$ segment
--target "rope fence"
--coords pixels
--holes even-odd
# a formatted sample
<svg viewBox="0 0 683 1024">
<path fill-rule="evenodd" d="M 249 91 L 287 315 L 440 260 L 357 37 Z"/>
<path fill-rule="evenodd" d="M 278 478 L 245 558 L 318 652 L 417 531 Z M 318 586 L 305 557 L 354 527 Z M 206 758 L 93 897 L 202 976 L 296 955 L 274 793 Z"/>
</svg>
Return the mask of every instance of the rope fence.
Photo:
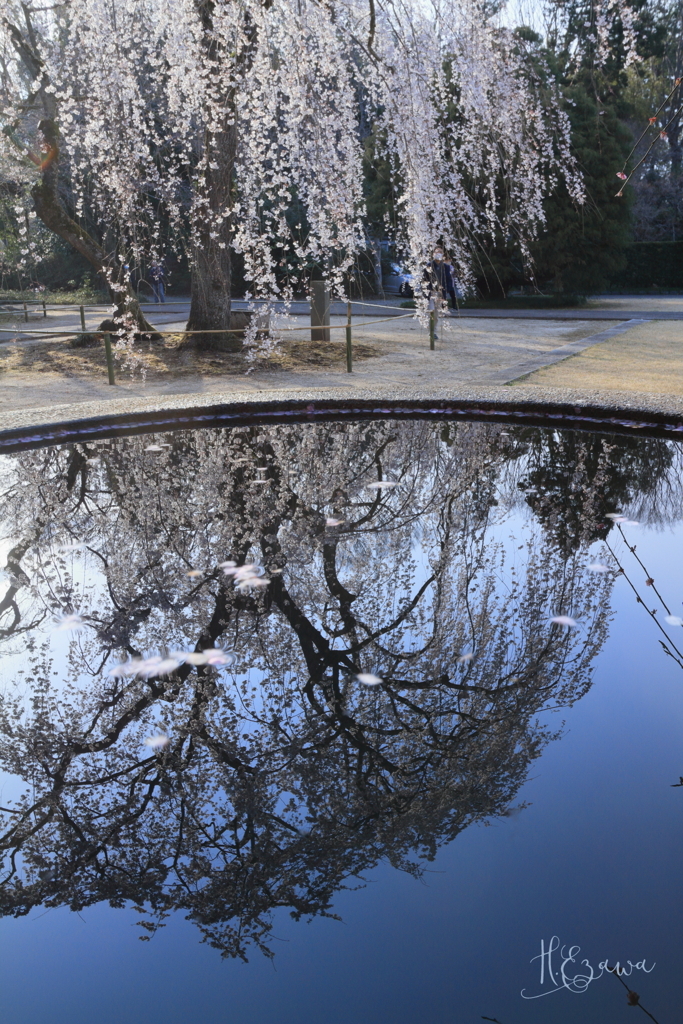
<svg viewBox="0 0 683 1024">
<path fill-rule="evenodd" d="M 48 308 L 61 309 L 71 309 L 78 308 L 82 305 L 86 308 L 99 308 L 113 305 L 108 299 L 93 303 L 50 303 L 46 300 L 5 299 L 0 301 L 10 305 L 19 305 L 22 310 L 24 305 L 36 305 L 42 308 L 46 304 Z M 330 297 L 331 302 L 347 303 L 351 301 L 354 305 L 359 305 L 378 308 L 404 308 L 406 307 L 390 306 L 385 301 L 372 303 L 359 299 L 338 298 Z M 138 305 L 153 308 L 161 306 L 188 306 L 192 300 L 188 298 L 169 302 L 156 303 L 151 300 L 138 302 Z M 267 305 L 270 300 L 262 299 L 247 300 L 243 299 L 233 299 L 233 302 L 249 302 L 255 304 Z M 291 299 L 291 304 L 310 302 L 308 298 Z M 284 304 L 286 300 L 275 300 Z"/>
<path fill-rule="evenodd" d="M 41 300 L 6 300 L 0 303 L 0 311 L 26 313 L 35 311 L 28 306 L 42 310 L 45 318 L 49 311 L 71 310 L 106 309 L 111 307 L 112 303 L 105 301 L 98 303 L 51 303 Z M 152 311 L 157 310 L 161 313 L 164 309 L 183 308 L 189 307 L 191 299 L 172 302 L 156 303 L 150 302 L 138 302 L 139 307 Z M 350 302 L 355 306 L 361 306 L 370 308 L 404 310 L 406 306 L 394 306 L 384 302 L 370 303 L 354 299 Z M 331 303 L 347 304 L 349 300 L 343 299 L 331 299 Z M 307 299 L 292 300 L 292 305 L 308 303 Z M 254 300 L 254 304 L 267 305 L 267 300 Z M 239 302 L 244 300 L 234 300 Z"/>
<path fill-rule="evenodd" d="M 385 303 L 370 303 L 347 301 L 346 306 L 345 322 L 340 324 L 329 324 L 329 317 L 345 316 L 328 309 L 328 322 L 320 325 L 310 324 L 272 328 L 268 323 L 257 327 L 257 334 L 273 331 L 278 334 L 301 331 L 310 332 L 313 340 L 320 340 L 319 331 L 345 330 L 346 345 L 345 350 L 347 372 L 351 373 L 353 368 L 353 349 L 352 328 L 370 327 L 390 321 L 414 318 L 414 312 L 404 312 L 405 306 L 390 306 Z M 5 330 L 0 324 L 0 335 L 7 334 L 12 336 L 5 339 L 0 338 L 0 344 L 10 342 L 20 337 L 30 337 L 37 340 L 48 339 L 76 338 L 87 336 L 104 338 L 105 351 L 109 384 L 114 386 L 115 380 L 112 338 L 118 336 L 113 332 L 86 328 L 85 310 L 109 308 L 108 303 L 96 304 L 80 304 L 68 305 L 56 304 L 50 308 L 58 310 L 79 309 L 81 330 Z M 176 329 L 172 330 L 155 329 L 148 331 L 135 331 L 136 336 L 145 337 L 173 336 L 178 334 L 199 335 L 244 335 L 246 330 L 242 328 L 199 330 Z M 353 323 L 353 305 L 400 311 L 389 316 Z M 432 351 L 435 347 L 437 312 L 433 309 L 429 315 L 429 342 Z M 24 320 L 28 322 L 28 303 L 24 302 L 18 312 L 24 312 Z M 41 307 L 46 319 L 48 307 L 45 302 L 36 301 L 34 305 Z M 182 305 L 177 304 L 154 304 L 153 308 L 161 312 L 161 306 Z M 235 310 L 235 312 L 252 312 L 249 310 Z M 187 307 L 189 303 L 185 301 L 182 306 Z"/>
</svg>

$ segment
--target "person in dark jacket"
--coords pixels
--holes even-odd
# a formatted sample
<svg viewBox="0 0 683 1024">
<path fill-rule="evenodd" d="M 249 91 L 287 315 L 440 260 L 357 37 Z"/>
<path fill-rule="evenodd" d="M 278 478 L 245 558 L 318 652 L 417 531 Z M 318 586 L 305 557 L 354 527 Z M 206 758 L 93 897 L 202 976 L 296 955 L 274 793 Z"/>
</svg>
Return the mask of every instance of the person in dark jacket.
<svg viewBox="0 0 683 1024">
<path fill-rule="evenodd" d="M 455 268 L 450 257 L 444 257 L 444 263 L 449 273 L 449 277 L 447 285 L 447 294 L 452 308 L 457 308 L 457 280 Z"/>
<path fill-rule="evenodd" d="M 432 261 L 425 270 L 424 280 L 427 286 L 428 297 L 439 304 L 450 296 L 455 303 L 455 291 L 451 266 L 445 261 L 443 251 L 437 247 L 434 251 Z"/>
<path fill-rule="evenodd" d="M 165 272 L 162 260 L 157 263 L 152 264 L 149 269 L 149 277 L 153 293 L 155 303 L 165 303 Z"/>
</svg>

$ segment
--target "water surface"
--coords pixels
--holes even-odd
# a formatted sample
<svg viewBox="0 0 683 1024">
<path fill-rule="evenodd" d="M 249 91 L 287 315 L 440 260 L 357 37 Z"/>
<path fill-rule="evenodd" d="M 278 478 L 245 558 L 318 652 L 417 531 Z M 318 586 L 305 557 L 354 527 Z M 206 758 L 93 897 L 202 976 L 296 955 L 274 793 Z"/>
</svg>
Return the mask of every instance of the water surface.
<svg viewBox="0 0 683 1024">
<path fill-rule="evenodd" d="M 233 1021 L 350 1024 L 499 1020 L 500 1024 L 616 1024 L 646 1009 L 660 1024 L 680 1020 L 681 776 L 682 605 L 680 448 L 670 441 L 498 425 L 387 421 L 186 431 L 48 448 L 2 458 L 2 510 L 6 572 L 0 588 L 2 827 L 0 999 L 7 1022 Z"/>
</svg>

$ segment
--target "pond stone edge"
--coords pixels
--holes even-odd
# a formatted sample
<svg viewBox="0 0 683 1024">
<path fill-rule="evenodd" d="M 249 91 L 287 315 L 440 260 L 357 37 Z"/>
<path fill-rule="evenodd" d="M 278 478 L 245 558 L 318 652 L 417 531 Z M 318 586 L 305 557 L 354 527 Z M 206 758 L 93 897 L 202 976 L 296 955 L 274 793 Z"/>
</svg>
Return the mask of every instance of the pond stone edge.
<svg viewBox="0 0 683 1024">
<path fill-rule="evenodd" d="M 5 412 L 0 418 L 0 451 L 9 452 L 71 442 L 200 427 L 369 419 L 441 419 L 496 422 L 510 425 L 545 426 L 673 438 L 683 438 L 683 396 L 623 391 L 594 391 L 533 386 L 495 386 L 482 384 L 450 387 L 366 389 L 357 388 L 264 389 L 236 392 L 195 393 L 92 401 Z"/>
</svg>

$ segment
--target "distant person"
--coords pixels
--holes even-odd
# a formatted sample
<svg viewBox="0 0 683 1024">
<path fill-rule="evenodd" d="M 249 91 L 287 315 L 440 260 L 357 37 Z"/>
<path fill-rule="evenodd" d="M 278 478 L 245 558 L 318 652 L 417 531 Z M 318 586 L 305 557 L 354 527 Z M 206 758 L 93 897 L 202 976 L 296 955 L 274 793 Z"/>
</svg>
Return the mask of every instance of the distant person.
<svg viewBox="0 0 683 1024">
<path fill-rule="evenodd" d="M 149 269 L 149 277 L 155 303 L 165 303 L 165 272 L 162 260 L 157 263 L 152 264 Z"/>
<path fill-rule="evenodd" d="M 445 261 L 443 249 L 435 248 L 433 255 L 433 259 L 426 269 L 423 280 L 427 287 L 427 295 L 434 304 L 433 308 L 437 308 L 451 292 L 455 293 L 451 269 Z"/>
<path fill-rule="evenodd" d="M 453 308 L 457 308 L 457 290 L 456 292 L 457 279 L 455 269 L 451 257 L 444 257 L 444 264 L 448 271 L 447 289 L 447 295 Z"/>
</svg>

